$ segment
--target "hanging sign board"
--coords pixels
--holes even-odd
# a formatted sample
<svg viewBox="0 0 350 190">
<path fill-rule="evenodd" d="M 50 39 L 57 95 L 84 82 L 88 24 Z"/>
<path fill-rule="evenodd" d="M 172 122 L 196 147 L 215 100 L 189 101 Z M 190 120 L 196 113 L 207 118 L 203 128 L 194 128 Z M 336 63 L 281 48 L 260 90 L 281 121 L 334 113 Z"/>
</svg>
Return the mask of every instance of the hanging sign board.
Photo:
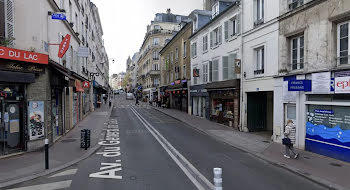
<svg viewBox="0 0 350 190">
<path fill-rule="evenodd" d="M 58 57 L 61 58 L 64 56 L 68 49 L 69 48 L 71 36 L 68 34 L 67 34 L 62 41 L 59 47 Z"/>
</svg>

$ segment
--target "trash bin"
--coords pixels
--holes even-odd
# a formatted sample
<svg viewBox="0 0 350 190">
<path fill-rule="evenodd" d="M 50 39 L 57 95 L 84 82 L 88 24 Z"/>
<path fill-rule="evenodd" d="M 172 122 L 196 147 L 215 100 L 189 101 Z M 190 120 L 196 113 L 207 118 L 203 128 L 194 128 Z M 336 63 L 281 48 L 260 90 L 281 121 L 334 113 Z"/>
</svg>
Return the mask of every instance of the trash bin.
<svg viewBox="0 0 350 190">
<path fill-rule="evenodd" d="M 88 129 L 85 129 L 81 130 L 81 148 L 85 148 L 86 149 L 90 147 L 91 131 Z"/>
</svg>

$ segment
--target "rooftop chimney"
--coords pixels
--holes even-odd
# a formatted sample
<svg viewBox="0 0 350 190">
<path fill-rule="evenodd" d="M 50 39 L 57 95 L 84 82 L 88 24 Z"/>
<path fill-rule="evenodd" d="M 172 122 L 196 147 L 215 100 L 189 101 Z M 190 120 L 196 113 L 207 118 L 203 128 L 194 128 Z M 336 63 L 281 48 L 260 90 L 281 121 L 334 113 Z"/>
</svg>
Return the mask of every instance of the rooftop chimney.
<svg viewBox="0 0 350 190">
<path fill-rule="evenodd" d="M 167 14 L 171 14 L 171 9 L 169 7 L 166 12 Z"/>
</svg>

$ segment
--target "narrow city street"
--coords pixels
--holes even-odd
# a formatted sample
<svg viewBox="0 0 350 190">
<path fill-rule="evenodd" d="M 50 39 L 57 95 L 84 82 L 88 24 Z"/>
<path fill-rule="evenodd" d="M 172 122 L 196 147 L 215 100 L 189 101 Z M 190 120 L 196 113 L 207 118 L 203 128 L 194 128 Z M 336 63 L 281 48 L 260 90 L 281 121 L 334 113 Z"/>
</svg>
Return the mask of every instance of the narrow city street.
<svg viewBox="0 0 350 190">
<path fill-rule="evenodd" d="M 247 153 L 220 142 L 196 130 L 177 120 L 155 110 L 145 103 L 135 106 L 135 100 L 125 100 L 125 93 L 116 96 L 111 116 L 105 126 L 95 126 L 106 128 L 106 134 L 104 139 L 100 139 L 101 148 L 94 154 L 88 158 L 70 167 L 56 173 L 10 187 L 8 189 L 28 190 L 39 189 L 81 189 L 88 190 L 105 189 L 156 190 L 172 189 L 176 190 L 207 189 L 212 188 L 213 178 L 213 168 L 218 167 L 223 168 L 223 189 L 269 189 L 274 190 L 297 189 L 302 190 L 323 189 L 323 187 L 290 172 L 260 160 Z"/>
</svg>

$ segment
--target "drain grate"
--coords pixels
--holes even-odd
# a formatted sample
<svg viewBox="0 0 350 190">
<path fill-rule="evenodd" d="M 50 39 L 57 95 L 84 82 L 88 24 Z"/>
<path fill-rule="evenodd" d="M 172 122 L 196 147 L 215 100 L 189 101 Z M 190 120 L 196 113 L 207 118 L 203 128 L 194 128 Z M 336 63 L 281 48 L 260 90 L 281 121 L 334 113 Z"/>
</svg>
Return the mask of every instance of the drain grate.
<svg viewBox="0 0 350 190">
<path fill-rule="evenodd" d="M 60 141 L 62 142 L 73 142 L 77 140 L 75 139 L 66 139 L 64 140 Z"/>
<path fill-rule="evenodd" d="M 330 163 L 331 166 L 340 167 L 342 167 L 342 165 L 337 163 Z"/>
</svg>

